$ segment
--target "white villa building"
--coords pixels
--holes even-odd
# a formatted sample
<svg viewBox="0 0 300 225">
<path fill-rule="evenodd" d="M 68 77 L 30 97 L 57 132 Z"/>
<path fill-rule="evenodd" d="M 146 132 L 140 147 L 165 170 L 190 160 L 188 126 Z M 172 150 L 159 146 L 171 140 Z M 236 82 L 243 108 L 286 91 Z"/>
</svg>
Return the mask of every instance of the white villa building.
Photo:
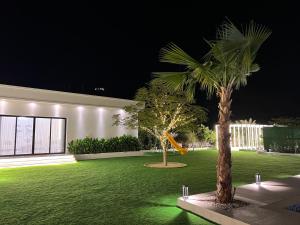
<svg viewBox="0 0 300 225">
<path fill-rule="evenodd" d="M 106 138 L 124 135 L 125 134 L 134 136 L 138 136 L 138 131 L 126 129 L 123 127 L 113 126 L 112 116 L 115 114 L 122 114 L 126 113 L 122 109 L 124 106 L 137 103 L 135 101 L 129 100 L 106 97 L 62 92 L 22 87 L 6 85 L 0 85 L 0 157 L 11 157 L 18 156 L 63 154 L 67 153 L 67 143 L 75 139 L 83 138 L 87 136 L 92 137 Z"/>
</svg>

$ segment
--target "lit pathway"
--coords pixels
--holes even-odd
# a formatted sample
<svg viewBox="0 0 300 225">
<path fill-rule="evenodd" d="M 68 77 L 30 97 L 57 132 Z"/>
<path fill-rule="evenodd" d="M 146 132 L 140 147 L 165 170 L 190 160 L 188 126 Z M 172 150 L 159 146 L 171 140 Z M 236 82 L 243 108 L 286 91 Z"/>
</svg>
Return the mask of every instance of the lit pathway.
<svg viewBox="0 0 300 225">
<path fill-rule="evenodd" d="M 288 210 L 287 207 L 296 203 L 300 204 L 300 175 L 292 177 L 283 180 L 262 182 L 261 185 L 251 184 L 238 187 L 237 189 L 235 198 L 251 203 L 253 203 L 246 206 L 238 208 L 228 211 L 217 209 L 212 206 L 208 206 L 202 201 L 213 193 L 208 193 L 190 196 L 185 202 L 182 198 L 178 198 L 178 206 L 220 224 L 242 224 L 265 225 L 300 225 L 300 212 L 293 212 Z"/>
</svg>

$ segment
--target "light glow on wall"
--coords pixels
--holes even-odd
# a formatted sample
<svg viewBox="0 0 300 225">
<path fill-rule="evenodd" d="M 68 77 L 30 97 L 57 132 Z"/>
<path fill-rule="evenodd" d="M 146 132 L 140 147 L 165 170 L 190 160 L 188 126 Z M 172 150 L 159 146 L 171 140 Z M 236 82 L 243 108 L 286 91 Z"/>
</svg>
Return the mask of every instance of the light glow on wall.
<svg viewBox="0 0 300 225">
<path fill-rule="evenodd" d="M 61 109 L 61 105 L 57 104 L 55 104 L 54 106 L 53 104 L 54 110 L 54 115 L 55 117 L 59 117 L 61 112 L 60 113 Z"/>
<path fill-rule="evenodd" d="M 125 129 L 127 129 L 123 126 L 118 126 L 117 128 L 117 132 L 118 136 L 121 136 L 126 133 Z M 119 109 L 118 112 L 119 115 L 120 113 L 120 117 L 123 119 L 126 115 L 126 114 L 125 110 L 121 109 Z"/>
<path fill-rule="evenodd" d="M 76 129 L 77 137 L 79 138 L 83 138 L 87 135 L 85 131 L 84 113 L 85 111 L 83 106 L 77 106 L 76 109 L 77 113 L 76 111 L 77 117 L 77 125 Z"/>
<path fill-rule="evenodd" d="M 29 102 L 31 103 L 28 103 L 31 116 L 32 115 L 34 115 L 37 107 L 37 104 L 34 102 Z"/>
<path fill-rule="evenodd" d="M 0 112 L 1 114 L 5 114 L 5 112 L 7 105 L 7 101 L 5 99 L 1 99 L 0 102 Z"/>
<path fill-rule="evenodd" d="M 105 133 L 105 126 L 104 115 L 105 111 L 103 107 L 99 107 L 97 111 L 97 125 L 96 123 L 97 131 L 97 136 L 100 138 L 104 138 L 106 134 Z"/>
</svg>

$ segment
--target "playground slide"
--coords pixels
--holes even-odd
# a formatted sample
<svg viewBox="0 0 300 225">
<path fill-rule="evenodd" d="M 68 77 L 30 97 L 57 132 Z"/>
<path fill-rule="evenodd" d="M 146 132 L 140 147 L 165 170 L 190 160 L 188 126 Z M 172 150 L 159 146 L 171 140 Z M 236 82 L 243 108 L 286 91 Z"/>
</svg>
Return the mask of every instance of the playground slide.
<svg viewBox="0 0 300 225">
<path fill-rule="evenodd" d="M 166 136 L 168 140 L 175 149 L 182 155 L 186 154 L 188 150 L 187 149 L 180 146 L 175 140 L 172 135 L 167 132 L 164 132 L 165 137 Z"/>
</svg>

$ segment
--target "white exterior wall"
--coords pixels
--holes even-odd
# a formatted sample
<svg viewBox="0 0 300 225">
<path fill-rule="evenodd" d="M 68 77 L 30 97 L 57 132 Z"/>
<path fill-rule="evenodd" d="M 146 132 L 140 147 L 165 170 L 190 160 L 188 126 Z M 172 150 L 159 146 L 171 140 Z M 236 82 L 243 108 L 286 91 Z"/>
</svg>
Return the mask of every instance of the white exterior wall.
<svg viewBox="0 0 300 225">
<path fill-rule="evenodd" d="M 120 126 L 113 126 L 112 116 L 115 114 L 125 114 L 124 110 L 120 108 L 100 107 L 79 105 L 59 104 L 55 104 L 39 102 L 18 100 L 12 100 L 6 99 L 4 100 L 0 100 L 0 114 L 3 115 L 26 116 L 45 117 L 57 117 L 66 118 L 66 143 L 67 143 L 74 139 L 83 138 L 87 136 L 91 137 L 108 138 L 117 136 L 121 136 L 125 134 L 135 136 L 137 137 L 138 133 L 137 130 L 130 130 Z"/>
<path fill-rule="evenodd" d="M 127 129 L 121 126 L 113 126 L 113 121 L 112 116 L 115 114 L 120 114 L 125 116 L 125 111 L 121 109 L 126 105 L 137 103 L 136 102 L 129 100 L 102 97 L 100 96 L 92 96 L 44 90 L 19 87 L 3 85 L 0 85 L 0 115 L 24 116 L 45 117 L 55 117 L 66 118 L 66 152 L 67 150 L 67 143 L 74 139 L 83 138 L 87 136 L 91 137 L 106 138 L 121 136 L 125 134 L 135 136 L 137 137 L 138 133 L 137 129 Z"/>
</svg>

